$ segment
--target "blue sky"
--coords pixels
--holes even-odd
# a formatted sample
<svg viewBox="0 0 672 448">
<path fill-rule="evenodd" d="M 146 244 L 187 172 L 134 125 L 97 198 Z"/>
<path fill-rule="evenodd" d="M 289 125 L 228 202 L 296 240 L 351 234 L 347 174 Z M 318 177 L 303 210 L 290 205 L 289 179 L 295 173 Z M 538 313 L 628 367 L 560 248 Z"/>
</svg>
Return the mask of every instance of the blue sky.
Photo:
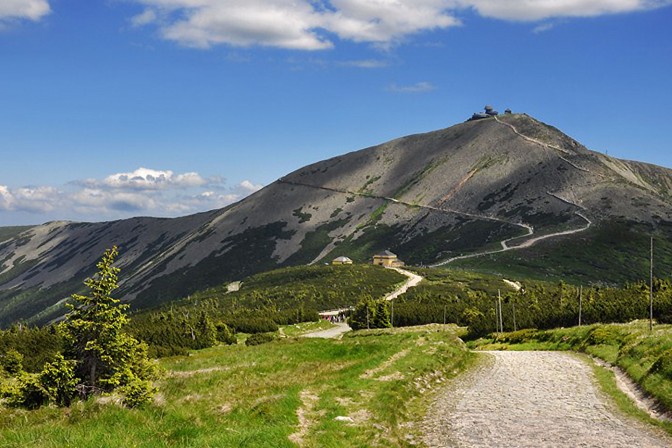
<svg viewBox="0 0 672 448">
<path fill-rule="evenodd" d="M 177 216 L 225 206 L 303 165 L 409 134 L 437 130 L 463 121 L 487 103 L 525 113 L 555 126 L 595 150 L 615 156 L 672 167 L 670 111 L 672 104 L 672 0 L 97 0 L 0 0 L 0 225 L 34 224 L 56 219 L 97 221 L 137 216 Z"/>
</svg>

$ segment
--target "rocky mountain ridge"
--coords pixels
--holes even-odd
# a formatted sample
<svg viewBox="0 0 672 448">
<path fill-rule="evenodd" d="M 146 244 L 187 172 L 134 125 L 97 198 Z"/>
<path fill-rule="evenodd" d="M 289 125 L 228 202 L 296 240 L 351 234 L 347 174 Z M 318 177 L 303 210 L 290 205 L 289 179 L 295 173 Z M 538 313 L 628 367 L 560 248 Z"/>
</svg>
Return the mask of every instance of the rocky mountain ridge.
<svg viewBox="0 0 672 448">
<path fill-rule="evenodd" d="M 0 244 L 0 326 L 21 318 L 40 323 L 62 314 L 62 301 L 81 288 L 82 280 L 93 272 L 96 259 L 112 244 L 120 246 L 121 296 L 138 306 L 152 306 L 207 287 L 280 266 L 324 262 L 342 254 L 361 262 L 380 249 L 391 249 L 411 264 L 440 264 L 470 257 L 498 262 L 495 255 L 508 247 L 521 255 L 533 249 L 547 255 L 581 235 L 589 245 L 605 237 L 596 230 L 616 222 L 641 232 L 669 232 L 672 227 L 672 170 L 638 162 L 623 161 L 591 151 L 559 131 L 522 113 L 466 122 L 442 130 L 400 138 L 387 143 L 318 162 L 296 170 L 241 201 L 223 209 L 175 219 L 137 218 L 106 223 L 77 223 L 53 222 L 38 226 Z M 593 254 L 580 264 L 600 263 Z"/>
</svg>

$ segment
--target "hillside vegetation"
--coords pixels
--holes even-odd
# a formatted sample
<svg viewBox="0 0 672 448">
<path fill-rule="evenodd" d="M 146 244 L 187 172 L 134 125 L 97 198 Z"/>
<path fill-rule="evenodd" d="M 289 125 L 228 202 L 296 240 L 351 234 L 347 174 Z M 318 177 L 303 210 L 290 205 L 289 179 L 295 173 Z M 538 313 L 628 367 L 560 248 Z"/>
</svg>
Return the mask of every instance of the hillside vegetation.
<svg viewBox="0 0 672 448">
<path fill-rule="evenodd" d="M 203 345 L 199 330 L 210 323 L 218 328 L 227 327 L 235 331 L 246 333 L 260 333 L 277 331 L 278 326 L 318 320 L 318 311 L 351 307 L 364 298 L 382 298 L 407 278 L 395 271 L 372 265 L 358 265 L 330 266 L 316 265 L 284 268 L 252 276 L 244 280 L 237 291 L 230 291 L 229 285 L 222 285 L 199 292 L 185 299 L 153 310 L 140 312 L 133 316 L 130 332 L 150 345 L 150 353 L 159 356 L 185 353 L 189 349 L 203 348 L 212 344 Z"/>
<path fill-rule="evenodd" d="M 589 286 L 583 287 L 562 282 L 553 282 L 534 280 L 522 280 L 518 290 L 498 276 L 448 269 L 415 269 L 427 279 L 394 302 L 394 326 L 421 324 L 433 322 L 450 322 L 469 327 L 469 337 L 478 337 L 497 330 L 498 293 L 501 294 L 503 328 L 508 331 L 525 328 L 535 328 L 546 329 L 572 326 L 578 324 L 580 300 L 582 324 L 618 322 L 627 322 L 648 316 L 649 296 L 649 286 L 644 283 L 627 284 L 623 287 Z M 654 317 L 661 322 L 672 323 L 672 280 L 656 279 L 654 283 Z"/>
<path fill-rule="evenodd" d="M 132 315 L 128 330 L 135 337 L 148 343 L 150 356 L 156 357 L 185 354 L 189 351 L 212 346 L 213 340 L 230 341 L 234 332 L 252 334 L 278 331 L 278 326 L 318 320 L 317 311 L 353 306 L 360 302 L 382 297 L 404 281 L 405 277 L 392 270 L 370 265 L 332 266 L 316 265 L 284 268 L 256 275 L 244 280 L 237 291 L 229 291 L 228 283 L 196 293 L 180 301 L 150 310 L 139 310 Z M 521 290 L 495 275 L 443 268 L 408 268 L 424 276 L 425 280 L 394 301 L 390 311 L 393 326 L 398 327 L 436 323 L 453 323 L 469 328 L 468 338 L 483 336 L 497 329 L 498 292 L 502 298 L 502 317 L 504 330 L 531 328 L 547 329 L 572 326 L 578 323 L 580 297 L 583 324 L 625 322 L 648 316 L 649 287 L 645 283 L 631 283 L 623 287 L 589 286 L 537 280 L 525 280 L 519 283 Z M 7 331 L 0 331 L 0 354 L 12 347 L 24 355 L 24 366 L 29 371 L 37 371 L 61 345 L 60 336 L 51 328 L 20 330 L 16 325 Z M 672 323 L 672 284 L 670 280 L 657 279 L 654 283 L 654 317 L 661 323 Z"/>
<path fill-rule="evenodd" d="M 189 355 L 161 360 L 164 376 L 158 385 L 161 392 L 153 404 L 131 410 L 120 407 L 111 399 L 92 399 L 77 404 L 68 409 L 44 408 L 29 412 L 0 407 L 0 439 L 3 447 L 53 447 L 74 446 L 83 448 L 191 446 L 196 447 L 294 447 L 297 442 L 310 447 L 388 447 L 409 446 L 417 433 L 414 423 L 421 420 L 433 389 L 461 370 L 471 357 L 457 336 L 457 328 L 453 326 L 432 326 L 405 330 L 365 331 L 349 334 L 340 341 L 290 338 L 252 347 L 243 345 L 219 346 L 195 352 Z"/>
<path fill-rule="evenodd" d="M 126 330 L 133 336 L 149 344 L 149 354 L 153 357 L 159 357 L 185 354 L 189 351 L 210 347 L 218 341 L 231 344 L 234 332 L 252 334 L 278 331 L 278 325 L 288 325 L 319 320 L 318 311 L 354 306 L 361 300 L 367 298 L 380 299 L 395 288 L 407 278 L 393 270 L 371 265 L 355 265 L 333 266 L 316 265 L 284 268 L 252 276 L 244 280 L 237 291 L 230 291 L 228 283 L 205 290 L 179 301 L 149 310 L 136 311 L 132 316 Z M 36 327 L 16 324 L 6 330 L 0 330 L 0 357 L 9 350 L 14 349 L 23 355 L 24 368 L 30 372 L 38 372 L 63 346 L 63 339 L 55 326 Z"/>
</svg>

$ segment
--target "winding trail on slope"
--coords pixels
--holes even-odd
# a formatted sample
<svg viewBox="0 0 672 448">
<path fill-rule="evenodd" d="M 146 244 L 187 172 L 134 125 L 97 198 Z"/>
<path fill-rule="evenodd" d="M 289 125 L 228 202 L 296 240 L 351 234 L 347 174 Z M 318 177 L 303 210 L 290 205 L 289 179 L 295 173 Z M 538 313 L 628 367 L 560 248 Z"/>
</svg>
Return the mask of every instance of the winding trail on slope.
<svg viewBox="0 0 672 448">
<path fill-rule="evenodd" d="M 446 265 L 455 261 L 479 257 L 514 250 L 528 248 L 540 241 L 547 239 L 579 233 L 588 230 L 593 222 L 579 211 L 574 213 L 586 222 L 585 226 L 575 229 L 567 230 L 539 236 L 534 238 L 528 238 L 534 235 L 534 228 L 530 225 L 520 222 L 513 222 L 490 216 L 474 214 L 457 210 L 452 208 L 410 203 L 391 197 L 360 193 L 341 189 L 314 185 L 291 181 L 281 178 L 277 182 L 300 186 L 368 198 L 384 200 L 397 204 L 443 213 L 455 214 L 481 220 L 493 221 L 509 225 L 517 226 L 525 230 L 525 234 L 508 238 L 499 242 L 501 248 L 457 256 L 429 265 L 429 267 L 438 267 Z M 568 155 L 573 155 L 570 151 L 525 135 L 512 124 L 503 122 L 495 115 L 494 120 L 498 123 L 511 129 L 515 134 L 532 143 Z M 575 207 L 583 211 L 588 211 L 582 205 L 551 192 L 546 192 L 549 196 Z M 591 171 L 579 166 L 560 155 L 559 157 L 575 169 L 586 172 Z M 509 245 L 511 241 L 527 238 L 523 243 L 516 245 Z M 468 176 L 465 181 L 469 179 L 472 176 Z"/>
<path fill-rule="evenodd" d="M 592 370 L 587 361 L 569 353 L 559 352 L 529 352 L 503 351 L 486 353 L 487 358 L 476 371 L 459 379 L 437 398 L 431 407 L 424 422 L 424 440 L 428 447 L 533 447 L 537 448 L 560 447 L 603 447 L 607 448 L 662 447 L 672 446 L 672 438 L 655 428 L 628 417 L 618 411 L 611 401 L 597 387 Z"/>
<path fill-rule="evenodd" d="M 579 212 L 574 213 L 586 221 L 586 225 L 580 228 L 543 235 L 527 240 L 521 244 L 513 246 L 508 245 L 512 241 L 529 237 L 534 235 L 534 228 L 528 224 L 512 222 L 490 216 L 480 215 L 464 212 L 449 208 L 418 204 L 413 204 L 393 198 L 389 197 L 358 193 L 346 190 L 308 184 L 283 179 L 279 179 L 278 182 L 291 185 L 328 191 L 374 199 L 386 200 L 397 204 L 429 210 L 442 213 L 457 214 L 481 220 L 487 220 L 520 227 L 525 230 L 525 234 L 512 237 L 500 241 L 501 249 L 490 250 L 452 257 L 437 263 L 435 263 L 427 266 L 432 267 L 440 267 L 455 261 L 499 253 L 511 250 L 527 248 L 539 241 L 546 239 L 573 234 L 585 231 L 592 225 L 592 221 L 583 214 Z M 583 206 L 572 202 L 553 193 L 547 193 L 551 196 L 563 202 L 567 203 L 580 209 L 585 210 Z"/>
<path fill-rule="evenodd" d="M 403 294 L 410 288 L 417 286 L 424 278 L 424 277 L 409 271 L 395 267 L 390 267 L 387 269 L 392 269 L 405 276 L 408 277 L 408 280 L 394 291 L 385 296 L 383 300 L 391 301 Z"/>
<path fill-rule="evenodd" d="M 435 264 L 429 265 L 429 267 L 439 267 L 458 260 L 462 260 L 514 250 L 528 248 L 540 241 L 547 239 L 574 234 L 585 231 L 591 227 L 592 221 L 582 214 L 578 212 L 574 213 L 586 221 L 586 225 L 580 228 L 557 232 L 549 234 L 543 235 L 528 239 L 519 245 L 511 246 L 508 243 L 515 240 L 533 235 L 533 229 L 531 226 L 528 228 L 529 232 L 527 235 L 518 236 L 507 239 L 500 242 L 502 248 L 493 250 L 479 252 L 453 257 Z"/>
</svg>

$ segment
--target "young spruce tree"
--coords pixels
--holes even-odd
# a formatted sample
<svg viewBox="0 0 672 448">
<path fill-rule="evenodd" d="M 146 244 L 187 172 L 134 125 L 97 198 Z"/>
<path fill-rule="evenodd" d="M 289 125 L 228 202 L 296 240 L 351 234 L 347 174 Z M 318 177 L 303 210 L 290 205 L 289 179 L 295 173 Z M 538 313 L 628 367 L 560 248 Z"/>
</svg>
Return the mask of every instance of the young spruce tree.
<svg viewBox="0 0 672 448">
<path fill-rule="evenodd" d="M 88 279 L 83 283 L 91 290 L 89 295 L 72 295 L 74 303 L 67 305 L 71 310 L 61 328 L 66 344 L 66 357 L 76 361 L 75 375 L 81 381 L 77 389 L 83 397 L 98 393 L 115 391 L 124 395 L 124 403 L 132 407 L 150 399 L 155 391 L 150 383 L 156 371 L 147 356 L 147 347 L 123 331 L 128 319 L 125 313 L 129 306 L 112 297 L 112 291 L 117 288 L 117 276 L 120 270 L 112 265 L 119 252 L 116 246 L 107 250 L 97 265 L 98 271 L 94 277 Z"/>
</svg>

